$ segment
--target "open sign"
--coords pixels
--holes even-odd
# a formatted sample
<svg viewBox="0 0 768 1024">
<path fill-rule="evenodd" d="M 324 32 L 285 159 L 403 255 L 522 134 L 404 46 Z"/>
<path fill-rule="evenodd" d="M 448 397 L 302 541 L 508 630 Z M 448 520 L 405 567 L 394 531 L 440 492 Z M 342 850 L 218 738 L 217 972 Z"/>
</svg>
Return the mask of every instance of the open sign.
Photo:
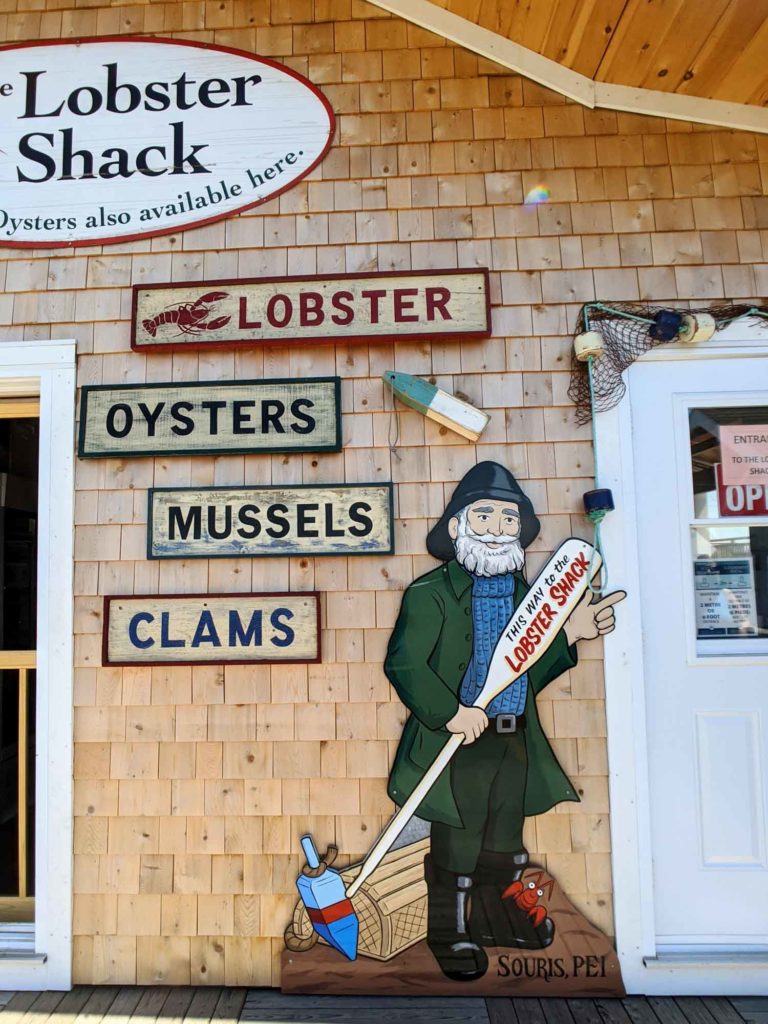
<svg viewBox="0 0 768 1024">
<path fill-rule="evenodd" d="M 768 515 L 768 484 L 757 483 L 737 484 L 727 484 L 723 482 L 721 465 L 717 464 L 716 469 L 718 508 L 720 516 L 727 517 L 764 516 Z"/>
</svg>

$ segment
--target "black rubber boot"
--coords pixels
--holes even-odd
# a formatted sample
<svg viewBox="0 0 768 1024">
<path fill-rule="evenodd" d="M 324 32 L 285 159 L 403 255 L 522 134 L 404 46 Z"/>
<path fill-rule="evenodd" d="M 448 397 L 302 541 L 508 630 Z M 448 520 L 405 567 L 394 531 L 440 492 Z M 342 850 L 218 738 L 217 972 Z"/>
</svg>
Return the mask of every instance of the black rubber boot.
<svg viewBox="0 0 768 1024">
<path fill-rule="evenodd" d="M 468 931 L 468 904 L 473 884 L 472 877 L 456 874 L 437 868 L 428 854 L 425 858 L 425 875 L 428 891 L 428 916 L 427 943 L 443 973 L 452 980 L 471 981 L 484 976 L 488 967 L 488 959 L 482 947 L 472 940 Z"/>
<path fill-rule="evenodd" d="M 529 949 L 544 949 L 554 940 L 555 924 L 548 915 L 537 925 L 524 909 L 518 906 L 513 895 L 503 895 L 515 883 L 521 881 L 529 860 L 527 851 L 522 850 L 515 854 L 483 851 L 478 860 L 469 929 L 473 940 L 481 945 Z"/>
</svg>

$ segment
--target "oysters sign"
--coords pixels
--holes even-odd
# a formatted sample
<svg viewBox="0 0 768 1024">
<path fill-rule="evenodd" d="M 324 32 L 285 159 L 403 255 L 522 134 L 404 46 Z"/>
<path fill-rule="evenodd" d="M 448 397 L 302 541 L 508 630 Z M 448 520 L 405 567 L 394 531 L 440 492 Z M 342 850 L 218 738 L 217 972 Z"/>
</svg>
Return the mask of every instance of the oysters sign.
<svg viewBox="0 0 768 1024">
<path fill-rule="evenodd" d="M 270 199 L 306 176 L 327 153 L 334 131 L 334 116 L 326 99 L 308 80 L 286 67 L 243 51 L 176 40 L 104 38 L 61 43 L 51 41 L 0 48 L 0 245 L 47 247 L 89 245 L 169 233 L 229 216 Z"/>
</svg>

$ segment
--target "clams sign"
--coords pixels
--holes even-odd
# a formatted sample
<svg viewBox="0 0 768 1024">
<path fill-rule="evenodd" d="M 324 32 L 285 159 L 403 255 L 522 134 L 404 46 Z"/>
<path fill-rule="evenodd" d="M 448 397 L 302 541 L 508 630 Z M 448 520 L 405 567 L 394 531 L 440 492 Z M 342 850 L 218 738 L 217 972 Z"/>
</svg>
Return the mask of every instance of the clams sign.
<svg viewBox="0 0 768 1024">
<path fill-rule="evenodd" d="M 292 70 L 246 52 L 176 40 L 104 38 L 62 43 L 32 43 L 0 49 L 0 245 L 15 247 L 52 247 L 89 245 L 170 233 L 230 216 L 274 197 L 308 174 L 327 153 L 334 131 L 334 117 L 328 102 L 310 82 Z"/>
</svg>

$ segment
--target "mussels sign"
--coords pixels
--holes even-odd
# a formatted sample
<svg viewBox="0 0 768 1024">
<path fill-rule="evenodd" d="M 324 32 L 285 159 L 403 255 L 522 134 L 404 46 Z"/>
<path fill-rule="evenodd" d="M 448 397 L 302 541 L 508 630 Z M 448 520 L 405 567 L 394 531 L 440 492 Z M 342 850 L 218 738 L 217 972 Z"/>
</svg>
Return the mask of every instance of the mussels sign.
<svg viewBox="0 0 768 1024">
<path fill-rule="evenodd" d="M 392 483 L 363 483 L 342 485 L 286 485 L 201 488 L 154 488 L 149 490 L 147 558 L 240 557 L 392 554 L 393 548 Z"/>
<path fill-rule="evenodd" d="M 325 155 L 334 133 L 334 117 L 326 98 L 306 79 L 289 68 L 246 52 L 181 40 L 104 38 L 64 42 L 40 42 L 0 48 L 0 245 L 48 247 L 88 245 L 169 233 L 220 219 L 266 201 L 307 175 Z"/>
</svg>

